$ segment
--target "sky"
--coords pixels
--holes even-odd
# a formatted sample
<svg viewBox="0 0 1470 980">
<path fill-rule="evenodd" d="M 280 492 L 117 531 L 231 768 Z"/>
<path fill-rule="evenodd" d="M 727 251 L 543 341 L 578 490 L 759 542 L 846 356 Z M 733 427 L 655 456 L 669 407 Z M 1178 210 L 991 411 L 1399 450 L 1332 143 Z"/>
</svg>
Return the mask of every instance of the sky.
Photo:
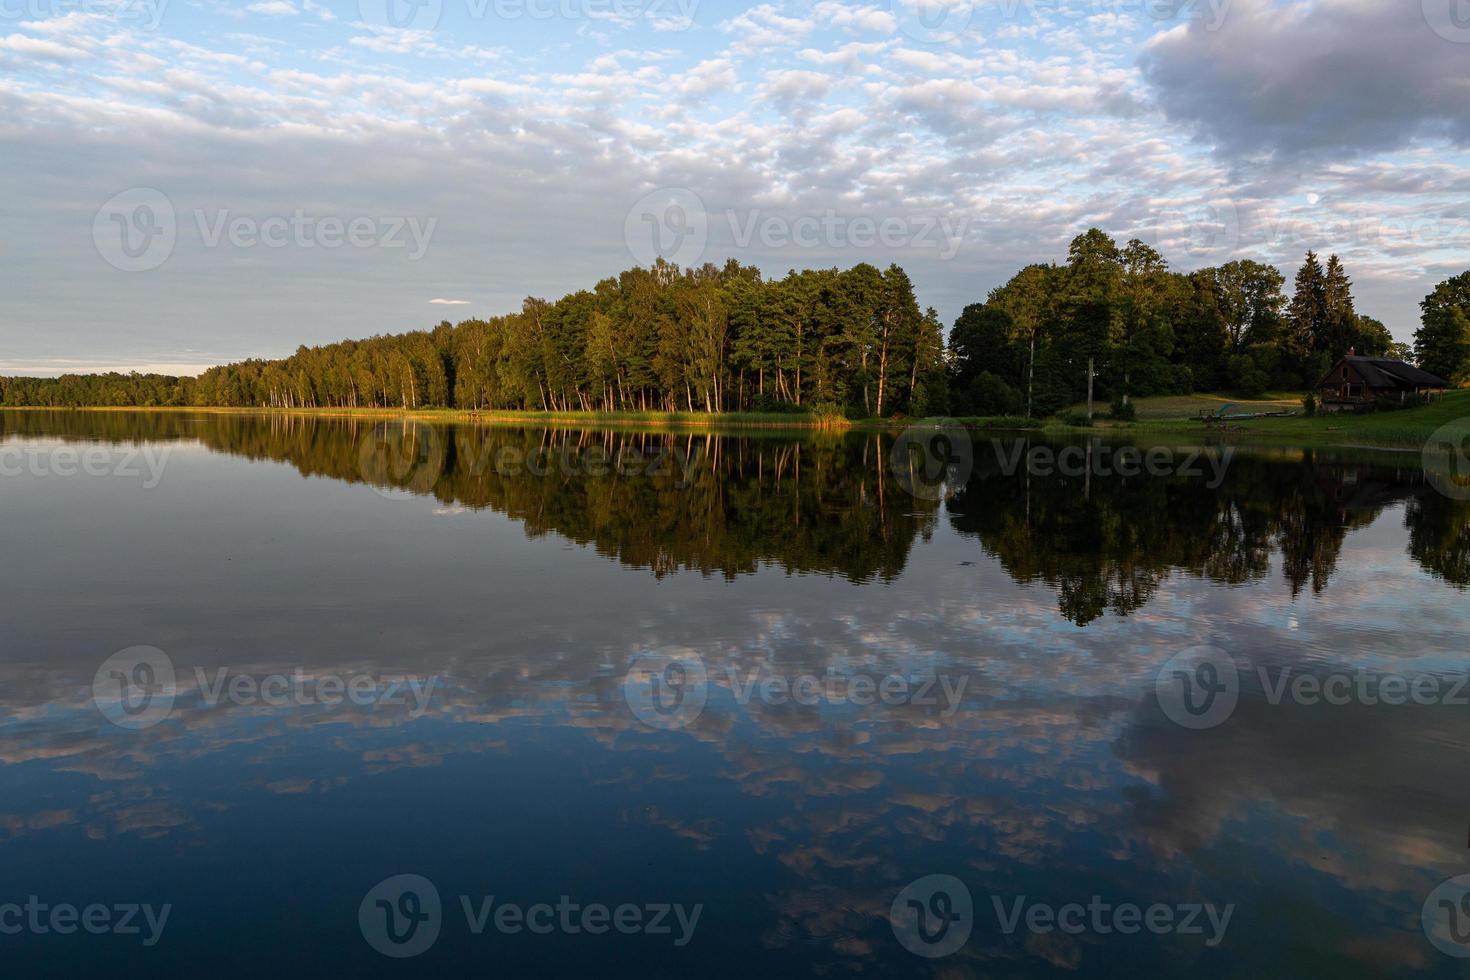
<svg viewBox="0 0 1470 980">
<path fill-rule="evenodd" d="M 1092 226 L 1152 244 L 1181 272 L 1244 257 L 1276 263 L 1290 280 L 1307 249 L 1342 255 L 1363 311 L 1408 341 L 1418 323 L 1418 301 L 1437 283 L 1470 267 L 1470 0 L 792 0 L 759 4 L 702 0 L 0 0 L 0 375 L 128 369 L 194 373 L 216 363 L 515 310 L 528 295 L 553 299 L 660 255 L 683 266 L 733 257 L 777 278 L 790 269 L 899 262 L 947 324 L 1028 262 L 1064 261 L 1069 239 Z"/>
</svg>

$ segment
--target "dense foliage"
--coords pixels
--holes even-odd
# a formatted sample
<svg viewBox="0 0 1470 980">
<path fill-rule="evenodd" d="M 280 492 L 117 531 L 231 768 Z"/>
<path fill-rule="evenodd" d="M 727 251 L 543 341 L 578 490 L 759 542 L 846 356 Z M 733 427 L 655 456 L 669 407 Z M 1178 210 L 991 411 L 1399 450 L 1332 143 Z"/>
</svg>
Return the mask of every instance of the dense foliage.
<svg viewBox="0 0 1470 980">
<path fill-rule="evenodd" d="M 552 302 L 529 297 L 517 314 L 298 350 L 283 360 L 254 359 L 211 369 L 196 379 L 132 374 L 0 379 L 0 405 L 326 407 L 688 411 L 812 411 L 853 416 L 960 414 L 1046 416 L 1085 398 L 1092 364 L 1095 399 L 1125 412 L 1128 397 L 1221 390 L 1248 394 L 1309 388 L 1345 352 L 1410 359 L 1457 383 L 1470 382 L 1470 272 L 1441 284 L 1425 299 L 1414 351 L 1394 341 L 1382 322 L 1356 312 L 1350 279 L 1337 255 L 1323 263 L 1309 251 L 1287 299 L 1280 270 L 1248 259 L 1186 273 L 1172 272 L 1163 256 L 1137 239 L 1122 246 L 1095 228 L 1073 240 L 1066 263 L 1029 265 L 958 317 L 945 348 L 942 327 L 933 309 L 922 313 L 909 278 L 899 266 L 795 271 L 772 282 L 735 261 L 686 270 L 659 261 L 652 269 L 635 268 Z"/>
<path fill-rule="evenodd" d="M 879 415 L 941 412 L 946 404 L 942 325 L 933 311 L 920 312 L 909 277 L 898 266 L 792 272 L 781 280 L 766 282 L 756 269 L 731 262 L 684 271 L 661 262 L 650 269 L 635 268 L 556 301 L 528 298 L 519 313 L 416 332 L 306 348 L 283 360 L 253 360 L 211 369 L 191 384 L 185 397 L 196 404 L 275 407 L 456 407 L 468 409 L 731 411 L 811 408 Z"/>
<path fill-rule="evenodd" d="M 1136 239 L 1121 247 L 1103 232 L 1093 228 L 1072 241 L 1066 264 L 1029 265 L 960 316 L 951 335 L 953 411 L 965 414 L 1047 415 L 1086 397 L 1089 361 L 1095 366 L 1094 393 L 1099 402 L 1121 403 L 1122 397 L 1227 390 L 1248 394 L 1311 387 L 1335 360 L 1353 348 L 1361 355 L 1409 357 L 1381 322 L 1355 312 L 1351 281 L 1336 255 L 1324 267 L 1310 251 L 1296 279 L 1290 302 L 1283 292 L 1284 278 L 1276 267 L 1245 259 L 1188 273 L 1173 272 L 1158 251 Z"/>
</svg>

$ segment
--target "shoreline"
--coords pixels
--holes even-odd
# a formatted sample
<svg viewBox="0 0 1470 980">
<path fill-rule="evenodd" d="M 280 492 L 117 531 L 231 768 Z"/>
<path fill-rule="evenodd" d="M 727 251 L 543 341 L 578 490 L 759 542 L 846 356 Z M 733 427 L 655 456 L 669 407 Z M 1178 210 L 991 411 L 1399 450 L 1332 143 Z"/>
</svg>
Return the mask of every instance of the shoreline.
<svg viewBox="0 0 1470 980">
<path fill-rule="evenodd" d="M 1038 420 L 998 417 L 965 417 L 934 419 L 848 419 L 836 417 L 777 413 L 550 412 L 501 410 L 477 411 L 456 408 L 404 409 L 370 408 L 266 408 L 219 406 L 0 406 L 0 412 L 193 413 L 252 416 L 413 421 L 502 426 L 550 425 L 595 428 L 641 428 L 701 430 L 711 432 L 778 431 L 831 433 L 900 431 L 930 421 L 979 432 L 1032 434 L 1044 436 L 1097 436 L 1134 441 L 1147 437 L 1183 438 L 1215 444 L 1298 446 L 1305 448 L 1394 449 L 1421 447 L 1438 428 L 1460 419 L 1470 420 L 1470 389 L 1449 392 L 1432 405 L 1400 411 L 1358 415 L 1324 415 L 1252 420 L 1212 429 L 1195 418 L 1148 418 L 1124 423 L 1099 416 L 1091 426 L 1071 425 L 1056 419 Z"/>
</svg>

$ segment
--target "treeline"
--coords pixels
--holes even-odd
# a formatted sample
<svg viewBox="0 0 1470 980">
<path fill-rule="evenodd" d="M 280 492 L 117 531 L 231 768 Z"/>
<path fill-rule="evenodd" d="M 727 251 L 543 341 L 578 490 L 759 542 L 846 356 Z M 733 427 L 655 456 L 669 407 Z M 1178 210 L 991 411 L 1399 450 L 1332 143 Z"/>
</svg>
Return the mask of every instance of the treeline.
<svg viewBox="0 0 1470 980">
<path fill-rule="evenodd" d="M 920 312 L 909 277 L 897 266 L 792 272 L 783 279 L 764 282 L 758 269 L 731 262 L 688 270 L 660 262 L 650 269 L 636 268 L 553 302 L 530 297 L 517 314 L 441 325 L 432 330 L 301 349 L 282 361 L 253 360 L 209 370 L 192 385 L 192 399 L 199 404 L 277 407 L 457 407 L 465 409 L 697 411 L 774 411 L 804 409 L 877 415 L 941 413 L 947 405 L 943 329 L 935 311 Z"/>
<path fill-rule="evenodd" d="M 1246 259 L 1187 273 L 1172 272 L 1162 254 L 1136 239 L 1123 246 L 1094 228 L 1072 241 L 1066 263 L 1030 265 L 960 316 L 951 335 L 955 411 L 967 414 L 1047 415 L 1086 397 L 1089 361 L 1095 366 L 1095 394 L 1102 399 L 1221 390 L 1250 394 L 1271 390 L 1295 391 L 1314 385 L 1335 359 L 1354 348 L 1362 355 L 1410 357 L 1381 322 L 1356 312 L 1350 279 L 1336 255 L 1323 264 L 1309 251 L 1289 302 L 1283 292 L 1284 278 L 1276 267 Z"/>
<path fill-rule="evenodd" d="M 1121 247 L 1103 232 L 1093 228 L 1072 241 L 1066 264 L 1030 265 L 960 316 L 950 336 L 952 411 L 964 414 L 1045 416 L 1086 396 L 1089 363 L 1093 364 L 1095 396 L 1105 400 L 1136 396 L 1226 390 L 1248 395 L 1271 391 L 1299 391 L 1314 386 L 1336 360 L 1349 352 L 1408 360 L 1459 385 L 1470 381 L 1470 272 L 1441 284 L 1422 302 L 1423 320 L 1413 347 L 1395 342 L 1383 323 L 1356 310 L 1350 277 L 1336 254 L 1324 263 L 1310 250 L 1295 277 L 1291 298 L 1284 293 L 1285 278 L 1276 267 L 1247 259 L 1187 273 L 1172 272 L 1162 254 L 1136 239 Z"/>
<path fill-rule="evenodd" d="M 254 359 L 211 369 L 196 379 L 133 374 L 0 379 L 0 404 L 67 407 L 84 405 L 391 408 L 653 411 L 809 411 L 853 417 L 938 414 L 1047 416 L 1086 397 L 1090 365 L 1097 399 L 1225 390 L 1246 394 L 1307 389 L 1344 353 L 1404 358 L 1456 383 L 1470 382 L 1470 272 L 1440 284 L 1425 300 L 1414 348 L 1395 343 L 1383 323 L 1356 311 L 1351 281 L 1340 259 L 1308 253 L 1287 298 L 1283 273 L 1271 265 L 1244 259 L 1188 273 L 1173 272 L 1160 252 L 1135 239 L 1123 246 L 1095 228 L 1073 239 L 1066 263 L 1029 265 L 957 318 L 946 347 L 937 314 L 921 310 L 908 277 L 899 266 L 796 271 L 772 281 L 733 260 L 686 271 L 665 263 L 632 269 L 553 302 L 529 297 L 516 314 L 298 350 L 283 360 Z"/>
<path fill-rule="evenodd" d="M 196 404 L 193 398 L 194 379 L 154 374 L 138 374 L 107 373 L 83 375 L 68 374 L 57 378 L 0 377 L 0 406 L 17 406 L 75 407 L 92 406 L 154 407 L 183 406 Z"/>
</svg>

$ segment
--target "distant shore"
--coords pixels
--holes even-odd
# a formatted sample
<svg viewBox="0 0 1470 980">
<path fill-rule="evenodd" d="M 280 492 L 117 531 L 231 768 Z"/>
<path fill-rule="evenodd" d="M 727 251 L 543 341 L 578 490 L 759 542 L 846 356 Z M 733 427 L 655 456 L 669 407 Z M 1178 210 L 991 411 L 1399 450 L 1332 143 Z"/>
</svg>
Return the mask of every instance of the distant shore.
<svg viewBox="0 0 1470 980">
<path fill-rule="evenodd" d="M 715 431 L 772 430 L 833 432 L 860 431 L 900 431 L 912 425 L 941 422 L 974 430 L 1049 435 L 1099 435 L 1118 439 L 1165 438 L 1171 442 L 1180 440 L 1331 447 L 1419 448 L 1442 426 L 1463 419 L 1470 425 L 1470 388 L 1447 393 L 1429 405 L 1411 409 L 1365 414 L 1325 414 L 1243 420 L 1209 427 L 1198 416 L 1229 404 L 1244 412 L 1288 407 L 1289 396 L 1251 401 L 1233 401 L 1221 395 L 1176 396 L 1137 400 L 1138 420 L 1117 422 L 1098 412 L 1091 425 L 1073 424 L 1063 418 L 965 417 L 936 420 L 902 419 L 856 419 L 800 413 L 604 412 L 559 412 L 506 410 L 347 408 L 271 408 L 204 406 L 135 407 L 131 406 L 58 407 L 36 406 L 0 407 L 2 411 L 25 412 L 58 411 L 107 412 L 151 411 L 357 419 L 382 419 L 498 425 L 565 425 L 595 428 L 649 427 Z"/>
</svg>

